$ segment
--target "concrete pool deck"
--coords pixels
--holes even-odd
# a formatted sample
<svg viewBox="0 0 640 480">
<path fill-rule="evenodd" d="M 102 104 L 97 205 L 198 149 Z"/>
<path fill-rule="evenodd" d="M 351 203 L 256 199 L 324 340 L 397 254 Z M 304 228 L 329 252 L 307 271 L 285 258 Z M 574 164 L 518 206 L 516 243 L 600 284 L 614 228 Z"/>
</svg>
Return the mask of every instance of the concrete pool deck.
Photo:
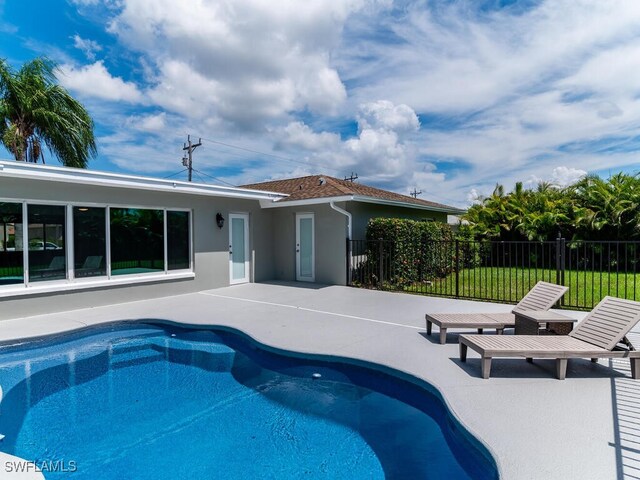
<svg viewBox="0 0 640 480">
<path fill-rule="evenodd" d="M 428 312 L 509 311 L 512 306 L 356 289 L 350 287 L 270 283 L 242 285 L 184 295 L 4 321 L 0 322 L 0 343 L 72 330 L 108 322 L 127 320 L 158 319 L 188 324 L 217 325 L 239 329 L 263 344 L 296 352 L 346 357 L 388 366 L 427 381 L 439 390 L 458 419 L 487 446 L 496 459 L 502 479 L 616 479 L 640 477 L 640 381 L 631 380 L 628 360 L 601 360 L 593 365 L 588 359 L 570 361 L 565 382 L 555 379 L 554 360 L 537 360 L 532 364 L 516 359 L 494 359 L 491 379 L 481 379 L 479 357 L 471 350 L 466 364 L 459 362 L 457 336 L 461 330 L 450 331 L 447 345 L 439 345 L 437 327 L 431 337 L 426 337 L 424 314 Z M 640 345 L 640 329 L 630 335 L 631 341 Z M 581 319 L 586 312 L 564 312 Z"/>
</svg>

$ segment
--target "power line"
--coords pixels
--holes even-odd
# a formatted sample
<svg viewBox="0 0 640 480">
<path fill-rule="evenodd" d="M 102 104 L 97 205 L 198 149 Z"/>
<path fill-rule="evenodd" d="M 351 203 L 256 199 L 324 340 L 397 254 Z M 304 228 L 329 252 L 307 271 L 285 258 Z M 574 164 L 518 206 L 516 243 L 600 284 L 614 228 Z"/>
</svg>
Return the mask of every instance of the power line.
<svg viewBox="0 0 640 480">
<path fill-rule="evenodd" d="M 176 173 L 163 177 L 165 179 L 171 178 L 176 176 L 186 171 L 187 170 L 186 168 Z"/>
<path fill-rule="evenodd" d="M 243 151 L 273 158 L 277 160 L 285 161 L 310 167 L 310 165 L 306 162 L 278 155 L 268 153 L 219 141 L 207 138 L 201 137 L 200 141 L 208 142 Z M 235 186 L 218 178 L 211 176 L 200 171 L 200 173 L 210 177 L 215 180 L 230 186 Z M 232 152 L 225 152 L 220 150 L 216 150 L 226 154 L 240 157 L 250 159 L 249 157 L 236 154 Z M 455 200 L 440 196 L 435 196 L 441 198 L 443 202 L 454 203 L 458 200 Z M 341 169 L 326 167 L 325 170 L 330 170 L 336 172 L 342 172 Z M 357 172 L 354 177 L 354 180 L 358 178 Z M 422 192 L 418 192 L 417 195 L 422 194 Z M 347 181 L 348 178 L 344 177 Z M 434 196 L 433 194 L 429 194 Z"/>
<path fill-rule="evenodd" d="M 221 179 L 208 174 L 204 172 L 200 171 L 196 169 L 192 169 L 196 172 L 202 175 L 206 176 L 215 180 L 226 185 L 231 187 L 235 187 L 236 186 L 232 184 Z"/>
<path fill-rule="evenodd" d="M 201 138 L 201 140 L 228 147 L 256 154 L 273 158 L 278 160 L 290 162 L 302 165 L 309 167 L 308 163 L 303 161 L 297 160 L 282 156 L 259 151 L 235 145 L 218 141 L 213 139 Z M 340 170 L 335 168 L 327 167 L 324 169 L 338 172 L 342 170 Z"/>
<path fill-rule="evenodd" d="M 344 181 L 349 181 L 352 183 L 357 179 L 359 178 L 357 172 L 354 177 L 354 173 L 352 172 L 350 176 L 350 177 L 345 176 Z"/>
<path fill-rule="evenodd" d="M 410 194 L 412 197 L 417 199 L 417 196 L 423 193 L 421 192 L 423 191 L 417 191 L 417 188 L 414 188 L 414 189 Z"/>
<path fill-rule="evenodd" d="M 200 174 L 197 170 L 193 170 L 196 174 L 202 183 L 207 183 Z"/>
</svg>

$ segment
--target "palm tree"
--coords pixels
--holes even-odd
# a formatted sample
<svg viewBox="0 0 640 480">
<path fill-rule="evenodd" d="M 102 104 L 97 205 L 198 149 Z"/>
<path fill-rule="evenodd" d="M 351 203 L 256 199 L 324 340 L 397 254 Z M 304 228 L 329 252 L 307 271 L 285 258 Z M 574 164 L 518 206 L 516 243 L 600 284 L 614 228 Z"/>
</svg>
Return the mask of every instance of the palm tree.
<svg viewBox="0 0 640 480">
<path fill-rule="evenodd" d="M 16 160 L 36 163 L 40 160 L 44 163 L 43 151 L 45 146 L 66 166 L 82 168 L 86 168 L 89 160 L 97 154 L 93 131 L 93 122 L 86 109 L 63 88 L 57 84 L 54 63 L 44 58 L 37 58 L 25 64 L 16 73 L 4 60 L 0 59 L 0 141 L 14 156 Z"/>
<path fill-rule="evenodd" d="M 640 234 L 640 178 L 638 174 L 634 175 L 618 173 L 605 180 L 595 175 L 588 176 L 575 184 L 571 190 L 581 208 L 576 211 L 576 224 L 584 235 L 592 237 L 597 236 L 603 239 L 624 239 L 637 238 Z"/>
</svg>

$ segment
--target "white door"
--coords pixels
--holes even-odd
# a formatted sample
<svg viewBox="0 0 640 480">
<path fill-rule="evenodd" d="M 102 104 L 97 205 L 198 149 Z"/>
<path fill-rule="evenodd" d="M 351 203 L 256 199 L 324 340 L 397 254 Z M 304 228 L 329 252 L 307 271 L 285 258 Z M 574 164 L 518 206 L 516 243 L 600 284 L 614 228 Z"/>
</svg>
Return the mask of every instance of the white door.
<svg viewBox="0 0 640 480">
<path fill-rule="evenodd" d="M 296 280 L 313 282 L 315 279 L 315 252 L 314 229 L 314 214 L 296 214 Z"/>
<path fill-rule="evenodd" d="M 247 214 L 229 214 L 229 243 L 230 265 L 230 283 L 233 284 L 249 282 L 250 268 L 249 231 L 249 218 Z"/>
</svg>

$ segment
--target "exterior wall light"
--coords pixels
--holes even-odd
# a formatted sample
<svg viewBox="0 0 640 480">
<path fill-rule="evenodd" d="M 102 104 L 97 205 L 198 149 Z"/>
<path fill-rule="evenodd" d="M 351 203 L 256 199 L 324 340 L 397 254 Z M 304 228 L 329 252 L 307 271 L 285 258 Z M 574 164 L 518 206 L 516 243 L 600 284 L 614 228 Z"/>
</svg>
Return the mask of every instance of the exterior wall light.
<svg viewBox="0 0 640 480">
<path fill-rule="evenodd" d="M 225 220 L 222 214 L 221 213 L 217 213 L 216 216 L 216 223 L 219 228 L 222 229 L 224 225 Z"/>
</svg>

